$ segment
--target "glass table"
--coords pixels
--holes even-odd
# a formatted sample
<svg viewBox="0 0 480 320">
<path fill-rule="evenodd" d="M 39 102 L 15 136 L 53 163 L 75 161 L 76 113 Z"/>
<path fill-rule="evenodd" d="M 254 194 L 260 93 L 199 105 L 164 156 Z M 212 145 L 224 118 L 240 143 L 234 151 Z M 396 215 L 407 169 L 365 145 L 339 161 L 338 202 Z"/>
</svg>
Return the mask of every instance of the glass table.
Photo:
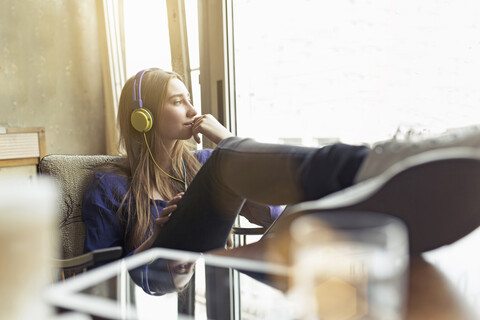
<svg viewBox="0 0 480 320">
<path fill-rule="evenodd" d="M 159 248 L 155 248 L 139 254 L 102 266 L 53 285 L 46 290 L 45 299 L 54 306 L 108 319 L 291 319 L 295 318 L 295 305 L 283 290 L 286 286 L 288 270 L 286 266 L 236 258 L 193 253 Z"/>
<path fill-rule="evenodd" d="M 289 270 L 286 266 L 231 257 L 202 254 L 156 248 L 89 271 L 60 283 L 52 284 L 45 292 L 45 301 L 54 306 L 106 319 L 299 319 L 300 308 L 286 291 Z M 468 236 L 451 245 L 411 258 L 409 268 L 408 304 L 405 316 L 406 320 L 429 319 L 480 319 L 480 258 L 477 253 L 480 242 L 480 227 Z"/>
</svg>

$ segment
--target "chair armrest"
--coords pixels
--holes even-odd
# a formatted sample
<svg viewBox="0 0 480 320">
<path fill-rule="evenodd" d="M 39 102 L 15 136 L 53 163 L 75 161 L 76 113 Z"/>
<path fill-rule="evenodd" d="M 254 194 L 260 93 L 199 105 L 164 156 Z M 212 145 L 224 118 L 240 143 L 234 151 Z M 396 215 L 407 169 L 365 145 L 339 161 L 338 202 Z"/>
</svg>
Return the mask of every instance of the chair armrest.
<svg viewBox="0 0 480 320">
<path fill-rule="evenodd" d="M 96 266 L 100 264 L 110 262 L 115 260 L 121 258 L 123 253 L 123 249 L 119 246 L 116 247 L 100 249 L 98 249 L 81 255 L 73 258 L 65 259 L 53 259 L 55 264 L 57 268 L 64 270 L 77 269 L 81 269 Z"/>
</svg>

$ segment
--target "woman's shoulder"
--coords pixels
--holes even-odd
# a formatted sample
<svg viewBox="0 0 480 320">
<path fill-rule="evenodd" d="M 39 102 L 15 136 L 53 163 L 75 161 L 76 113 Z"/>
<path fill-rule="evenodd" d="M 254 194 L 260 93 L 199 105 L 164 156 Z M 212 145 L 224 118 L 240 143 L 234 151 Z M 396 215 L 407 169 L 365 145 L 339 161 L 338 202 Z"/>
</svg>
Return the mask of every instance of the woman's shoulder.
<svg viewBox="0 0 480 320">
<path fill-rule="evenodd" d="M 110 197 L 115 196 L 122 195 L 126 193 L 128 189 L 128 178 L 120 174 L 101 170 L 96 170 L 93 174 L 93 176 L 85 191 L 86 194 L 94 195 L 98 195 L 102 197 Z"/>
<path fill-rule="evenodd" d="M 113 183 L 119 183 L 123 184 L 124 183 L 128 183 L 128 178 L 125 176 L 118 173 L 111 172 L 100 169 L 93 172 L 93 180 L 96 180 L 100 182 L 108 184 Z"/>
</svg>

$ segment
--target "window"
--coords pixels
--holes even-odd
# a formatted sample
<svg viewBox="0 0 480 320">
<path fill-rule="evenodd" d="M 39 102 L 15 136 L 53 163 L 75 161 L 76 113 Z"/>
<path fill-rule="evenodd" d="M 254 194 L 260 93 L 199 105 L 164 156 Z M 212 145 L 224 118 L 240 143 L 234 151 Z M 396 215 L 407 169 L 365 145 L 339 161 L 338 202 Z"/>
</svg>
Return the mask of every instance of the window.
<svg viewBox="0 0 480 320">
<path fill-rule="evenodd" d="M 167 11 L 165 1 L 145 0 L 137 0 L 133 1 L 123 1 L 124 8 L 125 40 L 125 54 L 127 78 L 133 76 L 140 70 L 151 67 L 158 67 L 167 70 L 172 70 L 168 26 Z"/>
<path fill-rule="evenodd" d="M 232 29 L 234 53 L 230 69 L 235 74 L 235 90 L 237 135 L 250 136 L 262 141 L 291 143 L 315 146 L 337 141 L 356 143 L 367 143 L 390 138 L 399 126 L 414 127 L 436 132 L 477 122 L 480 117 L 480 31 L 480 6 L 474 1 L 429 0 L 425 1 L 354 1 L 348 0 L 326 1 L 303 0 L 293 1 L 259 0 L 235 0 L 226 2 L 232 9 L 228 26 Z"/>
<path fill-rule="evenodd" d="M 124 9 L 125 57 L 127 78 L 131 77 L 141 70 L 152 67 L 158 67 L 169 71 L 173 69 L 172 64 L 172 56 L 170 42 L 169 28 L 167 8 L 167 1 L 149 0 L 137 0 L 133 1 L 123 0 Z M 192 81 L 192 98 L 196 107 L 200 109 L 200 85 L 198 80 L 200 71 L 199 62 L 198 33 L 197 0 L 185 0 L 185 10 L 187 31 L 185 34 L 188 40 L 189 69 Z"/>
</svg>

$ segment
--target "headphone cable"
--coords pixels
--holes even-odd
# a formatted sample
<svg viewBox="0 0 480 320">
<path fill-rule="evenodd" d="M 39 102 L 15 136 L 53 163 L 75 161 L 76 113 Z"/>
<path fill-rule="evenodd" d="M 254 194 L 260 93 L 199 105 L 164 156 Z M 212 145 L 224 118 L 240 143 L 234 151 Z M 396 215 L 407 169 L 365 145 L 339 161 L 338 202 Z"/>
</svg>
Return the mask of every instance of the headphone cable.
<svg viewBox="0 0 480 320">
<path fill-rule="evenodd" d="M 159 170 L 160 170 L 166 175 L 172 179 L 178 181 L 182 183 L 184 183 L 185 189 L 186 190 L 187 189 L 186 174 L 186 170 L 185 165 L 182 158 L 181 161 L 183 166 L 184 174 L 184 181 L 173 176 L 164 171 L 156 162 L 154 158 L 150 148 L 146 137 L 146 133 L 144 131 L 143 135 L 144 135 L 146 145 L 151 158 L 153 162 Z"/>
</svg>

